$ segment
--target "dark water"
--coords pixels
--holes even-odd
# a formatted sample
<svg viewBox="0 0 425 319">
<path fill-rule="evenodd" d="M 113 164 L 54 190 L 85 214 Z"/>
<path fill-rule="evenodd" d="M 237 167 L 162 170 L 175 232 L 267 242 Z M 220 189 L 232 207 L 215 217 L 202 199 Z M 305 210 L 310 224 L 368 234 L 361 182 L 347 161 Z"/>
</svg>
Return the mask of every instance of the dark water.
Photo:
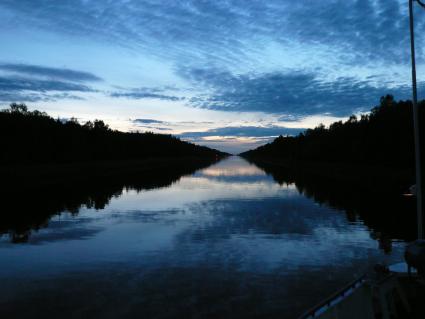
<svg viewBox="0 0 425 319">
<path fill-rule="evenodd" d="M 32 198 L 23 196 L 8 204 L 0 223 L 0 317 L 27 318 L 237 318 L 266 317 L 293 318 L 340 287 L 377 263 L 393 263 L 401 261 L 405 240 L 414 235 L 415 226 L 411 224 L 412 206 L 407 198 L 382 198 L 320 180 L 309 180 L 265 167 L 260 168 L 238 157 L 231 157 L 211 166 L 166 182 L 135 186 L 127 183 L 89 187 L 81 185 L 80 194 L 76 188 L 65 193 L 52 190 Z M 14 207 L 19 210 L 17 219 Z"/>
</svg>

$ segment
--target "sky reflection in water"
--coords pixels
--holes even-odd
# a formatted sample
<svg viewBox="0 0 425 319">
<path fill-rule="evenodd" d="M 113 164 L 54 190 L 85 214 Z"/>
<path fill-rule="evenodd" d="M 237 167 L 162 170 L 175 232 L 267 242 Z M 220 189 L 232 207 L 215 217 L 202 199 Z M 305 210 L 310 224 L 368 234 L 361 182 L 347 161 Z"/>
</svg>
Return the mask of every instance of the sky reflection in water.
<svg viewBox="0 0 425 319">
<path fill-rule="evenodd" d="M 230 317 L 264 315 L 291 318 L 378 262 L 392 263 L 401 259 L 403 243 L 399 241 L 393 242 L 391 253 L 380 250 L 367 227 L 360 222 L 349 222 L 344 212 L 321 205 L 299 193 L 294 184 L 280 185 L 262 170 L 238 157 L 233 157 L 183 178 L 171 186 L 145 191 L 125 190 L 121 196 L 112 198 L 109 205 L 101 210 L 82 207 L 77 216 L 65 212 L 52 218 L 46 227 L 32 233 L 26 244 L 12 244 L 6 235 L 0 238 L 0 280 L 3 284 L 0 290 L 0 313 L 16 315 L 22 317 L 43 313 L 46 317 L 54 317 L 65 309 L 70 316 L 93 313 L 101 317 L 132 316 L 136 314 L 162 318 L 181 316 L 200 317 L 210 316 Z M 118 300 L 121 305 L 113 307 L 111 303 Z M 61 301 L 52 304 L 52 296 Z"/>
</svg>

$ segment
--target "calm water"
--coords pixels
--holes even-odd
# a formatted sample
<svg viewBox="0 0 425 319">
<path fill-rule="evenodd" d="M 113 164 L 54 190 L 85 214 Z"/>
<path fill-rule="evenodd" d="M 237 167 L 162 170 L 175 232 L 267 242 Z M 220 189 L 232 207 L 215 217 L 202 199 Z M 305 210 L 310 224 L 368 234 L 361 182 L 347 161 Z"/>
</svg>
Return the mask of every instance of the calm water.
<svg viewBox="0 0 425 319">
<path fill-rule="evenodd" d="M 307 190 L 294 182 L 276 182 L 272 175 L 238 157 L 232 157 L 188 175 L 167 186 L 152 189 L 127 187 L 111 193 L 99 205 L 99 199 L 86 201 L 81 207 L 60 211 L 23 231 L 24 236 L 7 221 L 0 239 L 0 317 L 93 318 L 137 317 L 142 318 L 207 318 L 268 317 L 293 318 L 378 262 L 391 263 L 402 259 L 404 243 L 398 235 L 391 232 L 393 225 L 379 227 L 379 217 L 365 222 L 360 208 L 344 208 L 326 199 L 315 198 L 313 189 Z"/>
</svg>

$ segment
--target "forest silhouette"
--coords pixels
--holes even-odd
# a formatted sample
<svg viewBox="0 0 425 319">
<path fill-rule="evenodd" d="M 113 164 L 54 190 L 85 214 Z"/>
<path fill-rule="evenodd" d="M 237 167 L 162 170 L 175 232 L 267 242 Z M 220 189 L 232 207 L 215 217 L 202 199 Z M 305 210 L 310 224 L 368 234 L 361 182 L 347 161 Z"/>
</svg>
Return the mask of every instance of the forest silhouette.
<svg viewBox="0 0 425 319">
<path fill-rule="evenodd" d="M 260 159 L 271 158 L 283 160 L 290 162 L 319 162 L 336 163 L 365 164 L 398 168 L 414 169 L 414 142 L 412 105 L 411 101 L 396 101 L 391 94 L 380 98 L 380 105 L 375 107 L 367 114 L 362 114 L 359 118 L 353 114 L 346 122 L 339 121 L 332 124 L 327 128 L 322 124 L 313 129 L 308 129 L 296 136 L 280 136 L 270 143 L 252 150 L 242 153 L 243 157 Z M 425 106 L 425 101 L 420 101 L 419 106 L 421 127 L 425 125 L 425 114 L 422 110 Z M 424 132 L 421 132 L 422 143 L 424 140 Z"/>
<path fill-rule="evenodd" d="M 184 176 L 215 163 L 228 154 L 216 150 L 186 142 L 170 135 L 147 133 L 128 133 L 110 129 L 103 121 L 97 120 L 81 124 L 75 119 L 66 120 L 54 119 L 45 113 L 38 111 L 29 111 L 25 104 L 11 103 L 10 108 L 0 111 L 0 199 L 3 204 L 4 214 L 0 214 L 0 237 L 7 232 L 12 242 L 27 242 L 32 231 L 46 226 L 50 218 L 54 215 L 66 211 L 77 214 L 81 206 L 103 209 L 112 197 L 120 195 L 124 189 L 145 190 L 169 186 Z"/>
<path fill-rule="evenodd" d="M 142 133 L 136 132 L 123 132 L 110 129 L 102 120 L 89 121 L 81 125 L 74 117 L 68 120 L 54 119 L 45 113 L 38 111 L 29 111 L 25 104 L 12 103 L 9 109 L 0 110 L 0 164 L 8 164 L 65 163 L 105 160 L 137 160 L 150 158 L 167 157 L 171 158 L 192 157 L 214 158 L 225 156 L 223 152 L 183 141 L 174 136 L 149 132 Z"/>
</svg>

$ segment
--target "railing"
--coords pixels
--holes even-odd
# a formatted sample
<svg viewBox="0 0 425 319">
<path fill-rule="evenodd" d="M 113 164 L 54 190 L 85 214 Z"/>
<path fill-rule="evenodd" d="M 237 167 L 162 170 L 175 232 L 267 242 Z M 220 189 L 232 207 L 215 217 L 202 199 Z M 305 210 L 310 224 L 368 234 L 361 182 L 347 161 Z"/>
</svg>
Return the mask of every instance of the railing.
<svg viewBox="0 0 425 319">
<path fill-rule="evenodd" d="M 337 304 L 341 301 L 346 297 L 352 294 L 352 292 L 363 285 L 365 281 L 365 275 L 362 276 L 351 282 L 344 287 L 333 294 L 329 297 L 301 315 L 298 319 L 306 319 L 315 318 L 323 313 L 328 309 Z"/>
</svg>

